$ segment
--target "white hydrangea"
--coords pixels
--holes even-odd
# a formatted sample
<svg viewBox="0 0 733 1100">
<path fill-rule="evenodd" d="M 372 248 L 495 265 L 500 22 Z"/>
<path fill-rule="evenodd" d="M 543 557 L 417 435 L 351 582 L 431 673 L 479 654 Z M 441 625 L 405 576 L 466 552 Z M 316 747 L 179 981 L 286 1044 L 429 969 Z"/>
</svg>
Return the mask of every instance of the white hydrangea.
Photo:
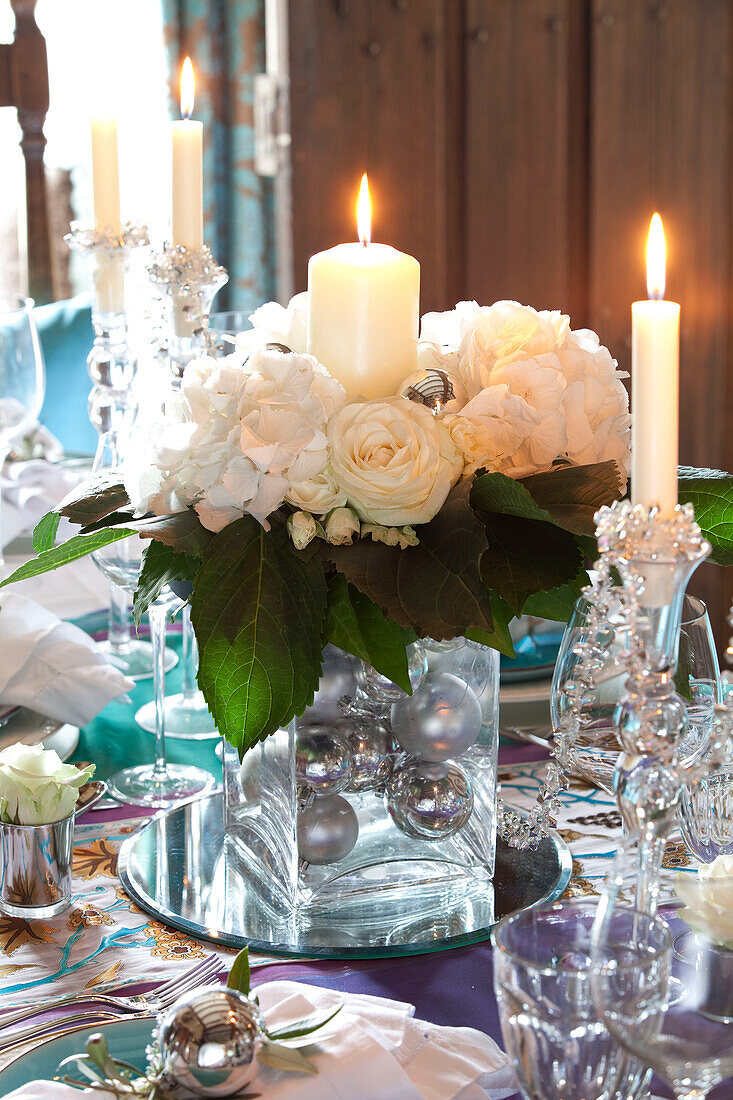
<svg viewBox="0 0 733 1100">
<path fill-rule="evenodd" d="M 308 292 L 303 292 L 294 296 L 286 308 L 274 302 L 267 303 L 258 308 L 249 318 L 253 328 L 237 335 L 236 342 L 238 347 L 246 352 L 263 347 L 269 343 L 279 343 L 299 354 L 307 353 Z"/>
</svg>

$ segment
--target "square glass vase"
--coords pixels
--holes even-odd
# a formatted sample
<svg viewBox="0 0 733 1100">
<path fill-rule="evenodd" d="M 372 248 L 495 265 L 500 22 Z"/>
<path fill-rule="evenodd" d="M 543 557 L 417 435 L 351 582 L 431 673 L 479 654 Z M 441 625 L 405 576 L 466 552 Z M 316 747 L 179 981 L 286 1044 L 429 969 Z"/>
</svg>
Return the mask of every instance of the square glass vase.
<svg viewBox="0 0 733 1100">
<path fill-rule="evenodd" d="M 249 901 L 272 926 L 308 934 L 326 922 L 338 921 L 347 942 L 350 924 L 359 943 L 407 942 L 412 938 L 455 936 L 493 924 L 493 884 L 496 837 L 499 653 L 463 638 L 447 642 L 421 641 L 408 648 L 412 697 L 370 667 L 330 645 L 323 653 L 323 675 L 312 707 L 288 726 L 249 750 L 241 763 L 236 749 L 224 744 L 225 861 L 246 883 Z M 228 893 L 227 904 L 239 904 L 237 892 Z"/>
</svg>

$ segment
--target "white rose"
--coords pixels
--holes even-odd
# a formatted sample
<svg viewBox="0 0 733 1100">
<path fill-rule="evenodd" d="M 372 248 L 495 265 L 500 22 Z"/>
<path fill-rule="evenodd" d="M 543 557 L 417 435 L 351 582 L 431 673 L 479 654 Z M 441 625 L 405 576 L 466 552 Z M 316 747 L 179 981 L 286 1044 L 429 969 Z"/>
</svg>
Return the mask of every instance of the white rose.
<svg viewBox="0 0 733 1100">
<path fill-rule="evenodd" d="M 328 425 L 332 469 L 337 482 L 362 520 L 390 526 L 428 522 L 438 512 L 462 470 L 462 459 L 448 431 L 425 406 L 398 397 L 347 405 Z"/>
<path fill-rule="evenodd" d="M 294 546 L 298 550 L 304 549 L 312 540 L 316 536 L 318 529 L 316 522 L 312 515 L 302 511 L 298 511 L 287 517 L 287 528 Z"/>
<path fill-rule="evenodd" d="M 714 943 L 733 947 L 733 855 L 717 857 L 711 864 L 701 867 L 696 876 L 679 873 L 675 876 L 676 891 L 684 906 L 676 913 L 693 929 L 701 933 Z"/>
<path fill-rule="evenodd" d="M 370 536 L 373 541 L 381 542 L 389 546 L 397 546 L 402 549 L 419 545 L 419 539 L 413 528 L 408 525 L 401 527 L 386 527 L 382 525 L 370 523 L 361 523 L 361 537 Z"/>
<path fill-rule="evenodd" d="M 354 510 L 348 507 L 338 507 L 329 514 L 325 523 L 325 535 L 326 541 L 333 545 L 351 545 L 360 532 L 360 525 L 359 520 Z"/>
<path fill-rule="evenodd" d="M 346 505 L 346 494 L 336 483 L 331 467 L 328 463 L 321 471 L 312 478 L 299 482 L 290 482 L 286 496 L 287 501 L 303 510 L 316 515 L 324 515 L 333 509 Z"/>
<path fill-rule="evenodd" d="M 24 825 L 50 824 L 68 817 L 75 807 L 80 787 L 84 785 L 94 773 L 95 767 L 93 763 L 82 769 L 62 762 L 54 750 L 46 750 L 41 745 L 29 746 L 15 743 L 0 752 L 0 821 Z"/>
<path fill-rule="evenodd" d="M 483 388 L 490 385 L 492 372 L 498 363 L 519 355 L 534 357 L 553 352 L 563 344 L 569 331 L 569 318 L 558 311 L 539 311 L 512 301 L 500 301 L 491 306 L 479 308 L 464 328 L 459 359 L 459 372 L 471 398 Z"/>
<path fill-rule="evenodd" d="M 257 309 L 249 318 L 253 329 L 239 334 L 236 339 L 237 347 L 247 352 L 257 347 L 263 347 L 268 343 L 279 343 L 298 353 L 307 353 L 307 332 L 308 298 L 307 291 L 294 295 L 286 308 L 274 302 L 267 303 Z"/>
</svg>

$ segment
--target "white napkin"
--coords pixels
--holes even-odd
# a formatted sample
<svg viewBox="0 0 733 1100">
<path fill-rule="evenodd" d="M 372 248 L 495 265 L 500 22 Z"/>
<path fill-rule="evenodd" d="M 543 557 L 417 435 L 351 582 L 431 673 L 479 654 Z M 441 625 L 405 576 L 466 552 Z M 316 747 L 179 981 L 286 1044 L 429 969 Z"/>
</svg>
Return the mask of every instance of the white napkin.
<svg viewBox="0 0 733 1100">
<path fill-rule="evenodd" d="M 39 459 L 9 463 L 0 471 L 2 498 L 2 543 L 7 546 L 21 533 L 32 530 L 43 515 L 58 505 L 61 501 L 89 472 L 77 467 L 65 467 Z"/>
<path fill-rule="evenodd" d="M 0 590 L 0 703 L 4 705 L 22 705 L 61 722 L 82 726 L 96 716 L 110 701 L 133 687 L 134 683 L 106 662 L 93 640 L 80 629 L 61 620 L 35 602 L 10 590 Z"/>
<path fill-rule="evenodd" d="M 325 1011 L 343 1001 L 343 1009 L 325 1029 L 321 1040 L 301 1049 L 320 1071 L 315 1077 L 264 1068 L 247 1089 L 273 1100 L 488 1100 L 498 1100 L 515 1092 L 513 1073 L 505 1055 L 490 1037 L 470 1028 L 441 1027 L 414 1019 L 412 1005 L 380 998 L 332 991 L 289 981 L 267 983 L 256 990 L 270 1027 L 279 1027 L 317 1011 Z M 75 1100 L 80 1093 L 64 1085 L 35 1081 L 8 1095 L 7 1100 Z M 94 1092 L 101 1100 L 109 1094 Z"/>
</svg>

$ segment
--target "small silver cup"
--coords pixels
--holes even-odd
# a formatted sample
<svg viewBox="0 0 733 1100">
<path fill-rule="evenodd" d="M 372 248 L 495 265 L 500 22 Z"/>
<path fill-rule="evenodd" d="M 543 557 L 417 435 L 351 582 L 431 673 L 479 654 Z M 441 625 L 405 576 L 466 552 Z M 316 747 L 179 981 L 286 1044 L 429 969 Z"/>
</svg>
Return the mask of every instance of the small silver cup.
<svg viewBox="0 0 733 1100">
<path fill-rule="evenodd" d="M 0 911 L 10 916 L 28 919 L 48 918 L 56 915 L 69 905 L 71 894 L 71 872 L 75 810 L 67 817 L 54 823 L 34 826 L 0 823 Z"/>
</svg>

